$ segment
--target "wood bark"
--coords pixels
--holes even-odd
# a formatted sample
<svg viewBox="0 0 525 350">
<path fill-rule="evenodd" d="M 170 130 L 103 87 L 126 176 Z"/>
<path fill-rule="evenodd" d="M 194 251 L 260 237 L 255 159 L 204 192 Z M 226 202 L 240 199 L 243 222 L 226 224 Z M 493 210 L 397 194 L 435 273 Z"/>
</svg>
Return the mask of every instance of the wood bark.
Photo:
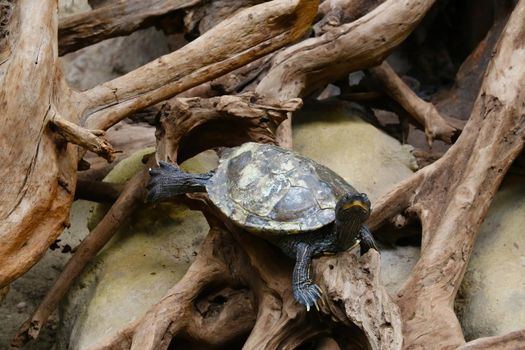
<svg viewBox="0 0 525 350">
<path fill-rule="evenodd" d="M 516 63 L 524 58 L 523 41 L 525 37 L 525 1 L 519 1 L 503 32 L 469 120 L 460 138 L 440 160 L 425 168 L 398 186 L 378 203 L 371 218 L 371 226 L 375 227 L 384 220 L 403 210 L 415 212 L 420 219 L 423 227 L 422 238 L 422 255 L 407 281 L 398 293 L 398 304 L 402 310 L 406 348 L 429 348 L 430 344 L 435 344 L 436 348 L 454 348 L 464 344 L 463 333 L 453 309 L 453 303 L 471 253 L 478 230 L 494 195 L 506 172 L 523 147 L 525 113 L 523 85 L 525 78 L 525 68 Z"/>
<path fill-rule="evenodd" d="M 328 31 L 318 38 L 310 38 L 288 48 L 276 56 L 269 72 L 257 86 L 256 92 L 266 96 L 285 98 L 301 97 L 331 82 L 339 80 L 351 72 L 377 65 L 410 34 L 434 2 L 434 0 L 419 1 L 389 0 L 383 3 L 364 16 L 350 23 L 344 24 Z M 291 115 L 288 120 L 282 123 L 277 133 L 279 144 L 285 147 L 292 147 L 291 128 Z"/>
<path fill-rule="evenodd" d="M 377 79 L 382 86 L 384 92 L 396 101 L 419 123 L 423 125 L 428 144 L 431 145 L 434 139 L 440 139 L 450 144 L 454 138 L 456 138 L 459 133 L 460 128 L 454 125 L 440 114 L 432 103 L 424 101 L 415 94 L 402 80 L 394 71 L 387 62 L 383 63 L 369 70 L 375 79 Z"/>
<path fill-rule="evenodd" d="M 88 129 L 106 129 L 135 111 L 151 105 L 207 80 L 217 77 L 299 38 L 309 26 L 317 9 L 317 1 L 293 0 L 271 1 L 240 12 L 179 51 L 163 57 L 124 76 L 84 92 L 73 91 L 67 86 L 58 67 L 58 39 L 57 0 L 36 1 L 24 0 L 14 4 L 13 15 L 8 24 L 10 35 L 7 40 L 16 45 L 8 59 L 2 65 L 0 100 L 3 106 L 4 122 L 0 129 L 0 147 L 7 151 L 0 154 L 3 165 L 1 173 L 10 185 L 3 188 L 4 194 L 0 207 L 0 230 L 3 243 L 0 247 L 0 286 L 5 286 L 30 268 L 68 224 L 68 214 L 75 190 L 77 164 L 82 153 L 57 136 L 48 124 L 57 116 Z M 235 33 L 239 39 L 232 38 L 231 32 Z M 208 52 L 207 56 L 200 55 L 203 50 Z"/>
<path fill-rule="evenodd" d="M 198 29 L 205 34 L 178 51 L 158 59 L 126 75 L 83 92 L 72 91 L 64 81 L 57 65 L 59 39 L 55 0 L 21 0 L 9 8 L 9 19 L 4 26 L 9 33 L 0 54 L 1 101 L 6 122 L 0 128 L 1 160 L 5 166 L 0 170 L 10 185 L 0 206 L 2 244 L 0 248 L 0 291 L 37 261 L 65 224 L 75 189 L 77 165 L 83 154 L 72 142 L 111 158 L 111 150 L 99 133 L 137 111 L 169 99 L 160 110 L 156 159 L 179 162 L 212 147 L 237 145 L 248 140 L 291 146 L 291 114 L 301 106 L 300 99 L 356 70 L 370 68 L 386 87 L 385 91 L 425 126 L 428 137 L 453 141 L 459 128 L 439 114 L 438 109 L 417 97 L 385 63 L 378 66 L 392 50 L 405 40 L 435 3 L 430 0 L 326 0 L 314 29 L 317 37 L 307 38 L 270 57 L 270 53 L 303 37 L 317 13 L 318 0 L 275 0 L 245 9 L 212 27 L 223 15 L 214 15 L 198 1 L 160 2 L 155 9 L 145 9 L 142 3 L 131 1 L 133 12 L 121 7 L 122 16 L 108 27 L 83 37 L 90 25 L 111 22 L 102 9 L 69 20 L 72 33 L 63 49 L 85 46 L 116 33 L 128 33 L 169 12 L 194 6 L 190 26 L 197 26 L 199 16 L 211 15 Z M 211 228 L 197 258 L 182 280 L 142 317 L 96 347 L 100 349 L 166 349 L 171 346 L 226 347 L 242 339 L 245 349 L 293 349 L 328 337 L 345 349 L 512 349 L 525 347 L 524 331 L 465 342 L 453 304 L 482 221 L 504 175 L 523 148 L 525 133 L 525 47 L 525 0 L 519 0 L 503 30 L 503 19 L 498 20 L 485 42 L 500 37 L 473 108 L 469 102 L 481 79 L 474 79 L 464 98 L 471 114 L 461 135 L 442 157 L 405 180 L 374 204 L 369 224 L 373 231 L 389 220 L 405 221 L 403 215 L 419 217 L 422 228 L 421 257 L 397 295 L 390 297 L 379 279 L 380 256 L 372 250 L 360 258 L 354 250 L 314 260 L 314 278 L 324 291 L 324 304 L 319 313 L 308 313 L 293 300 L 290 280 L 292 263 L 273 246 L 233 225 L 201 193 L 176 198 L 205 213 Z M 147 176 L 144 170 L 129 182 L 102 221 L 84 240 L 32 318 L 23 325 L 16 340 L 18 346 L 37 336 L 44 322 L 90 259 L 99 251 L 142 199 Z M 221 94 L 211 80 L 234 93 L 250 85 L 256 93 L 204 98 L 174 96 L 186 90 L 188 95 Z M 488 60 L 489 48 L 476 49 Z M 109 0 L 106 5 L 117 11 L 119 4 Z M 453 94 L 439 100 L 456 102 Z M 19 139 L 37 141 L 20 144 Z M 113 199 L 117 193 L 106 188 Z"/>
<path fill-rule="evenodd" d="M 170 1 L 156 0 L 152 1 L 132 0 L 124 1 L 113 1 L 91 11 L 77 14 L 62 19 L 59 24 L 58 37 L 59 55 L 63 55 L 110 38 L 129 34 L 137 30 L 150 25 L 158 18 L 176 11 L 194 6 L 202 1 L 200 0 L 180 0 Z"/>
</svg>

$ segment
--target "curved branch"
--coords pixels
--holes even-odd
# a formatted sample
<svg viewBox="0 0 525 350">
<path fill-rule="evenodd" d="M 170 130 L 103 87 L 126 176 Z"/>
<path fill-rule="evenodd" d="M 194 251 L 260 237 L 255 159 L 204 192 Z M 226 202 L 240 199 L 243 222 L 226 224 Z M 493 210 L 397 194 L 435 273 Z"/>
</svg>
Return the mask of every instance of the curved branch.
<svg viewBox="0 0 525 350">
<path fill-rule="evenodd" d="M 68 53 L 113 37 L 126 35 L 149 25 L 155 19 L 174 11 L 194 6 L 200 3 L 202 0 L 174 0 L 170 1 L 158 0 L 149 1 L 137 0 L 127 0 L 123 2 L 119 1 L 112 4 L 101 7 L 94 10 L 73 15 L 60 20 L 58 33 L 59 37 L 59 55 L 64 55 Z"/>
<path fill-rule="evenodd" d="M 201 98 L 176 98 L 169 101 L 163 108 L 160 120 L 161 128 L 159 133 L 163 135 L 158 142 L 157 155 L 160 159 L 168 159 L 172 161 L 183 160 L 209 148 L 235 146 L 248 141 L 254 141 L 264 143 L 274 143 L 274 137 L 272 131 L 276 129 L 280 122 L 285 119 L 287 113 L 299 109 L 303 102 L 299 99 L 292 99 L 288 101 L 278 101 L 266 98 L 262 98 L 253 93 L 246 93 L 235 96 L 224 96 L 205 99 Z M 196 137 L 194 132 L 200 132 L 197 138 L 201 141 L 190 150 L 186 149 L 185 154 L 179 155 L 179 147 L 184 148 L 188 136 Z"/>
<path fill-rule="evenodd" d="M 436 0 L 417 1 L 413 0 L 388 0 L 361 18 L 353 22 L 333 29 L 319 37 L 305 40 L 285 50 L 276 56 L 272 67 L 268 73 L 258 85 L 256 92 L 264 96 L 287 98 L 301 97 L 347 75 L 351 72 L 377 65 L 386 57 L 389 52 L 403 42 L 416 26 Z M 291 147 L 291 118 L 281 124 L 277 136 L 282 146 Z"/>
<path fill-rule="evenodd" d="M 366 15 L 351 23 L 343 25 L 317 38 L 312 38 L 301 42 L 285 50 L 276 57 L 273 65 L 267 76 L 259 84 L 257 92 L 265 92 L 270 96 L 278 95 L 282 98 L 300 97 L 330 82 L 336 81 L 350 72 L 376 65 L 382 61 L 390 51 L 399 45 L 409 35 L 436 0 L 415 1 L 411 0 L 389 0 L 377 7 Z"/>
<path fill-rule="evenodd" d="M 380 279 L 380 257 L 378 251 L 371 250 L 359 259 L 354 252 L 347 252 L 339 254 L 335 257 L 320 258 L 315 267 L 317 274 L 321 276 L 321 285 L 326 288 L 329 314 L 349 328 L 356 325 L 364 332 L 366 341 L 372 349 L 401 349 L 403 344 L 402 323 L 399 309 L 388 294 Z"/>
<path fill-rule="evenodd" d="M 525 330 L 519 330 L 511 333 L 500 336 L 489 337 L 481 338 L 471 341 L 457 348 L 457 350 L 489 350 L 493 349 L 504 350 L 510 350 L 521 349 L 525 348 Z"/>
<path fill-rule="evenodd" d="M 421 184 L 423 183 L 426 174 L 431 172 L 431 168 L 427 167 L 414 174 L 410 177 L 396 185 L 393 189 L 379 199 L 373 206 L 371 215 L 367 222 L 371 230 L 376 230 L 389 219 L 404 211 L 409 208 L 412 204 Z"/>
<path fill-rule="evenodd" d="M 301 37 L 309 27 L 317 12 L 318 0 L 273 0 L 241 11 L 217 25 L 197 39 L 175 52 L 164 56 L 140 68 L 114 80 L 95 87 L 85 92 L 84 97 L 88 99 L 84 122 L 89 129 L 107 129 L 133 112 L 171 97 L 183 91 L 224 74 L 267 54 Z M 201 53 L 208 52 L 207 56 Z"/>
<path fill-rule="evenodd" d="M 182 279 L 168 292 L 165 297 L 144 316 L 134 331 L 131 349 L 146 350 L 167 349 L 173 338 L 183 332 L 196 335 L 196 339 L 208 338 L 209 333 L 199 320 L 204 318 L 196 309 L 195 304 L 205 289 L 212 285 L 233 285 L 239 283 L 231 281 L 233 277 L 231 273 L 233 266 L 237 266 L 237 270 L 242 270 L 235 245 L 227 233 L 213 226 L 200 249 L 196 259 Z M 254 315 L 244 308 L 244 315 L 232 312 L 236 300 L 231 300 L 222 305 L 221 309 L 213 311 L 222 314 L 219 318 L 222 326 L 218 325 L 212 326 L 222 329 L 222 333 L 215 342 L 220 340 L 227 342 L 232 337 L 224 337 L 226 333 L 239 334 L 246 333 L 251 327 Z M 232 316 L 242 319 L 233 322 Z M 233 327 L 234 322 L 240 329 Z"/>
<path fill-rule="evenodd" d="M 412 207 L 418 211 L 423 225 L 422 255 L 406 282 L 398 293 L 398 304 L 401 308 L 405 330 L 405 346 L 416 348 L 436 348 L 455 347 L 464 344 L 462 330 L 452 307 L 476 238 L 477 233 L 493 197 L 512 162 L 521 152 L 525 135 L 525 91 L 521 88 L 525 83 L 525 66 L 514 64 L 525 60 L 523 45 L 525 38 L 525 0 L 521 0 L 516 6 L 502 35 L 470 118 L 461 136 L 440 161 L 433 164 L 434 168 L 418 189 Z"/>
<path fill-rule="evenodd" d="M 21 0 L 16 2 L 10 25 L 12 40 L 17 43 L 5 64 L 0 79 L 0 104 L 2 108 L 2 122 L 0 130 L 0 174 L 4 180 L 0 205 L 0 232 L 2 243 L 0 247 L 0 289 L 25 272 L 40 259 L 50 245 L 68 224 L 68 211 L 72 201 L 75 183 L 76 169 L 72 165 L 76 158 L 76 150 L 72 147 L 67 148 L 56 140 L 56 136 L 47 126 L 49 119 L 55 113 L 54 92 L 58 89 L 56 44 L 57 16 L 57 2 L 53 0 L 34 1 L 30 0 Z"/>
<path fill-rule="evenodd" d="M 66 120 L 58 116 L 54 116 L 50 122 L 55 126 L 60 134 L 69 142 L 80 146 L 87 150 L 91 151 L 106 159 L 109 162 L 113 162 L 115 158 L 113 149 L 109 143 L 100 136 L 104 136 L 104 132 L 100 130 L 88 130 L 81 127 L 76 124 Z"/>
<path fill-rule="evenodd" d="M 384 92 L 401 105 L 409 114 L 413 118 L 424 127 L 427 142 L 430 146 L 435 139 L 439 139 L 450 144 L 459 134 L 460 128 L 451 124 L 449 121 L 442 117 L 432 103 L 424 101 L 415 94 L 403 81 L 395 72 L 385 60 L 383 63 L 378 66 L 368 69 L 373 76 L 382 86 Z"/>
</svg>

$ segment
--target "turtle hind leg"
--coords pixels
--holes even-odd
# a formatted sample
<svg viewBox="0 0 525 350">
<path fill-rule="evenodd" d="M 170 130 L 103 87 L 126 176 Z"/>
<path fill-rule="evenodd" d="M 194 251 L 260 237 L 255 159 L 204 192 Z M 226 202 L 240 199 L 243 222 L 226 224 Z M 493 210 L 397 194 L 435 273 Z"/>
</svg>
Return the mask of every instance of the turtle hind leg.
<svg viewBox="0 0 525 350">
<path fill-rule="evenodd" d="M 314 253 L 314 249 L 311 245 L 302 242 L 296 245 L 296 262 L 293 273 L 292 284 L 293 294 L 296 301 L 305 306 L 308 312 L 313 305 L 319 310 L 318 303 L 321 298 L 321 288 L 311 281 L 310 276 L 311 263 Z"/>
<path fill-rule="evenodd" d="M 177 195 L 194 192 L 206 192 L 206 185 L 209 179 L 213 176 L 213 172 L 198 174 L 187 173 L 181 170 L 177 167 L 169 163 L 163 161 L 159 161 L 159 168 L 149 169 L 150 180 L 147 186 L 148 192 L 146 199 L 147 202 L 155 202 L 170 198 Z"/>
</svg>

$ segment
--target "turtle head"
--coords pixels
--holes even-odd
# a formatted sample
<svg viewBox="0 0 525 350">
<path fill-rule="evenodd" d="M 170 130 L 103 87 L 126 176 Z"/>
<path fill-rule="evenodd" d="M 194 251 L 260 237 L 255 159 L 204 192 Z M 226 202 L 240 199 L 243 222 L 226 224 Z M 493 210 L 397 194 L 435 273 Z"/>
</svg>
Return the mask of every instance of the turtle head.
<svg viewBox="0 0 525 350">
<path fill-rule="evenodd" d="M 337 221 L 358 221 L 362 223 L 367 220 L 370 215 L 371 209 L 371 205 L 370 201 L 365 193 L 348 193 L 340 198 L 336 206 L 335 213 Z"/>
<path fill-rule="evenodd" d="M 371 209 L 371 204 L 366 194 L 362 193 L 348 193 L 340 198 L 336 206 L 335 213 L 335 233 L 337 250 L 347 250 L 359 242 L 360 232 L 364 223 L 370 215 Z"/>
</svg>

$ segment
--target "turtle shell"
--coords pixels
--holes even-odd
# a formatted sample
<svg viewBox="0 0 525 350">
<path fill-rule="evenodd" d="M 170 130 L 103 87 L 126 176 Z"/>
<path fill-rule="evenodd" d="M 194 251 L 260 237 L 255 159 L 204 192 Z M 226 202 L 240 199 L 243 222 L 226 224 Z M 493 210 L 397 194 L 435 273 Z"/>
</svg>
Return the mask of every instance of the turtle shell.
<svg viewBox="0 0 525 350">
<path fill-rule="evenodd" d="M 271 145 L 254 143 L 247 143 L 235 148 L 222 157 L 216 172 L 207 185 L 207 191 L 214 204 L 235 223 L 253 233 L 261 235 L 278 235 L 299 233 L 316 230 L 334 221 L 336 202 L 343 194 L 357 191 L 341 177 L 326 167 L 286 149 Z"/>
</svg>

